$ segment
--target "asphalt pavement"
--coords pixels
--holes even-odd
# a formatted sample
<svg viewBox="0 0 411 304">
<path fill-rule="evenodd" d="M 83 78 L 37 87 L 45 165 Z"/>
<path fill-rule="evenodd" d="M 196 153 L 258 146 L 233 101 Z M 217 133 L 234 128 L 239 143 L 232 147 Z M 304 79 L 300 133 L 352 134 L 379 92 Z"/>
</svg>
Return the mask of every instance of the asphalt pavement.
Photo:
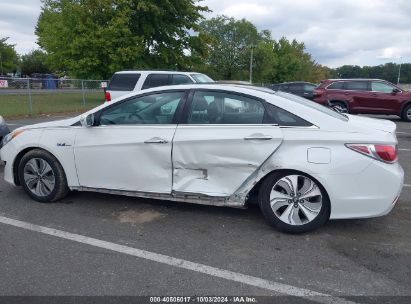
<svg viewBox="0 0 411 304">
<path fill-rule="evenodd" d="M 398 125 L 399 160 L 405 171 L 405 186 L 398 204 L 388 216 L 372 219 L 331 221 L 314 232 L 302 235 L 288 235 L 277 231 L 267 225 L 256 205 L 243 210 L 89 193 L 74 192 L 59 203 L 43 204 L 31 201 L 21 188 L 16 188 L 3 181 L 4 168 L 0 165 L 0 295 L 69 296 L 73 295 L 94 296 L 171 296 L 220 295 L 231 296 L 246 295 L 250 296 L 311 295 L 310 301 L 318 302 L 411 303 L 411 125 L 393 117 L 384 117 L 392 120 Z M 28 124 L 62 118 L 61 115 L 8 121 L 11 129 Z"/>
</svg>

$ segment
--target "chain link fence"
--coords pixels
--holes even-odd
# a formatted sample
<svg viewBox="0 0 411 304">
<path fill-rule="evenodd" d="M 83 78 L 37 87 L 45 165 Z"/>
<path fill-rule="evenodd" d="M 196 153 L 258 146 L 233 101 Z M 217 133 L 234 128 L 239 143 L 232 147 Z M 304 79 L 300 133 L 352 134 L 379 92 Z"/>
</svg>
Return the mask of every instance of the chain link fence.
<svg viewBox="0 0 411 304">
<path fill-rule="evenodd" d="M 103 103 L 104 101 L 104 88 L 109 84 L 107 80 L 56 79 L 48 78 L 49 79 L 29 78 L 14 78 L 0 77 L 0 115 L 4 117 L 61 113 L 68 113 L 83 112 Z"/>
</svg>

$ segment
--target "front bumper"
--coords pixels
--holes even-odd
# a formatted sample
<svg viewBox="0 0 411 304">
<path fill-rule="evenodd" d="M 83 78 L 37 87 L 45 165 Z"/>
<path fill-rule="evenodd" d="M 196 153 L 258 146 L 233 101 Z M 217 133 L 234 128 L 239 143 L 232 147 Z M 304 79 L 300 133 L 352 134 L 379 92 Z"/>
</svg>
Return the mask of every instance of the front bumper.
<svg viewBox="0 0 411 304">
<path fill-rule="evenodd" d="M 10 133 L 10 131 L 6 124 L 0 124 L 0 150 L 2 147 L 2 140 L 4 137 L 5 136 Z"/>
</svg>

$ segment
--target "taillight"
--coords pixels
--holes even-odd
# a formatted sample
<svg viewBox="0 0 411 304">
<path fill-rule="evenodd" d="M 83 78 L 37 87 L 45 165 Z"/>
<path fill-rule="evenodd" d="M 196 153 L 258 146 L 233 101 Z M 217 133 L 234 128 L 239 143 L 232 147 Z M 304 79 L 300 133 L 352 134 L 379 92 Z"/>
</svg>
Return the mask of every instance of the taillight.
<svg viewBox="0 0 411 304">
<path fill-rule="evenodd" d="M 111 97 L 110 93 L 106 91 L 105 94 L 105 101 L 107 102 L 111 101 Z"/>
<path fill-rule="evenodd" d="M 384 162 L 389 163 L 393 163 L 397 161 L 398 154 L 397 145 L 371 144 L 345 144 L 350 149 L 365 155 Z"/>
</svg>

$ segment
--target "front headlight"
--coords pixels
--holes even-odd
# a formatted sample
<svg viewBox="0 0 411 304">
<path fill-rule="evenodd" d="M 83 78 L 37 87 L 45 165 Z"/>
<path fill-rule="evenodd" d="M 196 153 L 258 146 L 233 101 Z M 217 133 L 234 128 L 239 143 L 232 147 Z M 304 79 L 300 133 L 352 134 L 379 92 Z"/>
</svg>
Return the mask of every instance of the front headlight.
<svg viewBox="0 0 411 304">
<path fill-rule="evenodd" d="M 15 131 L 14 131 L 6 135 L 3 139 L 2 145 L 3 147 L 8 143 L 19 135 L 23 133 L 25 131 L 23 130 L 17 130 Z"/>
</svg>

